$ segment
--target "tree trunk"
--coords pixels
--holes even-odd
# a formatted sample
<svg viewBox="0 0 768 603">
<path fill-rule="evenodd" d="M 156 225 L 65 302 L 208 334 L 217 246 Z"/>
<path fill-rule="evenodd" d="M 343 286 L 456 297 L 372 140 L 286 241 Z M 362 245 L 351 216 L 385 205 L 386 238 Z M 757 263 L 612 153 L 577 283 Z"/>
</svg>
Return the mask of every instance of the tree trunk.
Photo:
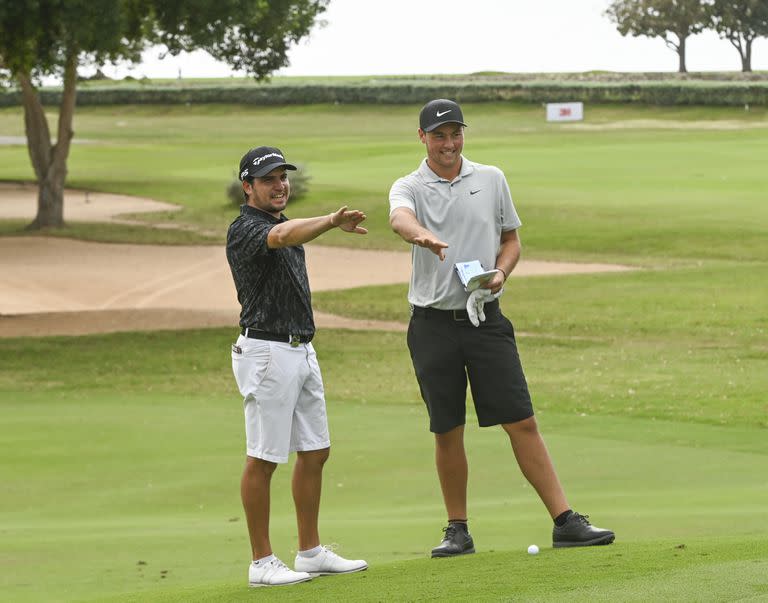
<svg viewBox="0 0 768 603">
<path fill-rule="evenodd" d="M 679 58 L 679 64 L 678 73 L 687 73 L 686 62 L 686 37 L 681 35 L 679 43 L 677 50 Z"/>
<path fill-rule="evenodd" d="M 59 228 L 64 226 L 63 213 L 63 188 L 66 172 L 63 173 L 59 170 L 49 170 L 44 180 L 38 180 L 38 202 L 37 215 L 32 223 L 27 226 L 27 230 L 36 230 L 46 228 Z"/>
<path fill-rule="evenodd" d="M 742 58 L 742 72 L 748 73 L 752 71 L 751 65 L 752 47 L 752 40 L 747 38 L 745 46 L 745 52 Z"/>
<path fill-rule="evenodd" d="M 59 228 L 64 226 L 63 213 L 63 194 L 67 171 L 67 159 L 73 134 L 72 129 L 76 90 L 76 67 L 77 52 L 71 51 L 68 56 L 64 74 L 64 84 L 59 114 L 57 140 L 55 146 L 51 142 L 50 131 L 39 96 L 28 73 L 18 75 L 25 111 L 25 128 L 29 154 L 38 183 L 38 203 L 37 214 L 33 222 L 28 225 L 27 229 Z"/>
<path fill-rule="evenodd" d="M 727 36 L 727 38 L 737 51 L 738 51 L 742 67 L 742 72 L 751 72 L 751 48 L 753 38 L 739 32 L 730 32 Z"/>
</svg>

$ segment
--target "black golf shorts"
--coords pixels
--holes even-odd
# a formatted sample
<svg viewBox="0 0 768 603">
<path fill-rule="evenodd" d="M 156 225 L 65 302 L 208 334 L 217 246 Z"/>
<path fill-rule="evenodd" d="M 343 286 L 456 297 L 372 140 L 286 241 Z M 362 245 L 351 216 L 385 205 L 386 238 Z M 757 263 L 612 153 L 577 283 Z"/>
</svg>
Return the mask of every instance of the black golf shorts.
<svg viewBox="0 0 768 603">
<path fill-rule="evenodd" d="M 419 386 L 430 417 L 430 432 L 443 433 L 466 423 L 466 387 L 468 378 L 479 424 L 482 427 L 520 421 L 533 416 L 532 403 L 518 353 L 512 324 L 501 312 L 497 301 L 485 305 L 486 320 L 476 327 L 469 321 L 465 311 L 447 311 L 414 307 L 407 334 L 408 345 Z"/>
</svg>

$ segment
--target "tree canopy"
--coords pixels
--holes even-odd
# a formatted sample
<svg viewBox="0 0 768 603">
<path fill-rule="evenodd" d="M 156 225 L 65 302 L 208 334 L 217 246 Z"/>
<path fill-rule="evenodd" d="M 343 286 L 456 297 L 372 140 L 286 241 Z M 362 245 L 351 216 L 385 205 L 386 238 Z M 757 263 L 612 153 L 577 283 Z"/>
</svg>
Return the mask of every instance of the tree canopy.
<svg viewBox="0 0 768 603">
<path fill-rule="evenodd" d="M 39 184 L 38 213 L 32 227 L 63 226 L 63 190 L 72 131 L 78 67 L 103 65 L 107 62 L 120 60 L 137 61 L 142 51 L 153 45 L 160 45 L 173 55 L 184 51 L 203 50 L 216 58 L 261 80 L 288 63 L 287 54 L 290 47 L 308 34 L 330 0 L 153 0 L 0 0 L 0 77 L 15 82 L 21 91 L 25 113 L 25 126 L 30 157 Z M 52 140 L 36 87 L 42 76 L 60 76 L 63 86 L 56 140 Z"/>
<path fill-rule="evenodd" d="M 709 4 L 700 0 L 614 0 L 605 13 L 616 25 L 622 35 L 661 37 L 669 47 L 677 52 L 679 59 L 678 72 L 687 72 L 686 63 L 686 42 L 688 37 L 704 30 L 709 24 Z"/>
</svg>

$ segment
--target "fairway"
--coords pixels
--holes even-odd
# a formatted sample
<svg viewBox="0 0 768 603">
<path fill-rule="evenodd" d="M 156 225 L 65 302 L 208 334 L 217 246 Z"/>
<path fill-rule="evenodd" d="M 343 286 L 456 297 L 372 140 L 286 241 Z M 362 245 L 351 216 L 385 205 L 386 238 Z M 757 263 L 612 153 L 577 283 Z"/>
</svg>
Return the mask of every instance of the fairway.
<svg viewBox="0 0 768 603">
<path fill-rule="evenodd" d="M 334 449 L 325 477 L 321 531 L 345 552 L 366 557 L 372 568 L 363 575 L 323 579 L 292 592 L 270 591 L 270 598 L 381 600 L 381 590 L 393 593 L 391 600 L 427 600 L 443 596 L 445 580 L 453 583 L 458 600 L 480 588 L 485 600 L 516 598 L 567 599 L 640 600 L 651 583 L 660 594 L 690 600 L 727 600 L 726 591 L 713 599 L 708 582 L 687 581 L 680 591 L 680 575 L 711 575 L 732 594 L 755 596 L 768 586 L 765 561 L 768 550 L 765 428 L 740 424 L 722 425 L 568 412 L 567 404 L 542 411 L 539 419 L 573 505 L 617 531 L 617 544 L 588 551 L 551 550 L 549 521 L 537 497 L 519 473 L 501 430 L 468 427 L 471 517 L 479 554 L 470 560 L 426 560 L 426 552 L 439 535 L 442 511 L 423 411 L 398 334 L 323 332 L 316 345 L 325 366 Z M 2 588 L 14 601 L 103 599 L 111 593 L 135 593 L 125 600 L 246 600 L 243 578 L 247 548 L 237 490 L 241 453 L 240 405 L 226 369 L 226 352 L 232 330 L 217 330 L 188 334 L 170 333 L 1 341 L 3 389 L 18 390 L 3 404 L 7 427 L 2 442 L 5 492 L 1 507 L 4 567 Z M 295 530 L 286 469 L 277 472 L 272 529 L 277 554 L 289 560 L 295 553 Z M 538 348 L 528 364 L 534 392 L 556 383 L 543 356 L 558 354 L 559 343 L 524 339 L 521 349 Z M 46 358 L 50 364 L 46 377 L 33 384 L 29 368 L 30 358 Z M 57 558 L 40 580 L 37 558 Z M 537 558 L 529 557 L 524 550 L 534 541 L 544 549 Z M 350 376 L 349 366 L 366 375 L 363 379 Z"/>
<path fill-rule="evenodd" d="M 728 256 L 739 261 L 766 257 L 762 225 L 768 218 L 764 157 L 768 156 L 768 113 L 765 108 L 669 108 L 609 106 L 586 107 L 586 124 L 547 124 L 542 106 L 488 103 L 467 105 L 466 157 L 504 169 L 522 222 L 525 257 L 573 261 L 637 261 Z M 404 248 L 388 227 L 388 192 L 393 180 L 415 169 L 425 154 L 416 134 L 417 106 L 299 106 L 274 108 L 206 105 L 202 106 L 80 108 L 75 116 L 77 137 L 90 142 L 72 146 L 68 186 L 142 196 L 182 205 L 183 212 L 146 216 L 151 222 L 164 219 L 224 233 L 235 210 L 224 194 L 245 148 L 277 139 L 292 161 L 304 164 L 311 178 L 310 195 L 292 206 L 289 216 L 298 217 L 333 211 L 344 203 L 366 211 L 371 234 L 353 240 L 339 233 L 328 233 L 323 244 L 396 249 Z M 25 146 L 0 146 L 0 179 L 32 179 L 32 172 Z M 23 119 L 19 109 L 0 109 L 0 133 L 23 136 Z M 732 234 L 739 237 L 740 245 L 734 249 L 726 239 Z M 109 230 L 100 233 L 102 240 L 111 240 Z"/>
<path fill-rule="evenodd" d="M 333 447 L 324 482 L 320 535 L 346 556 L 367 558 L 371 569 L 360 574 L 320 579 L 290 589 L 246 589 L 249 550 L 238 488 L 243 459 L 242 405 L 231 375 L 229 348 L 237 331 L 233 328 L 61 337 L 0 338 L 0 599 L 11 601 L 420 601 L 697 601 L 768 600 L 768 248 L 766 244 L 768 117 L 765 109 L 588 107 L 585 124 L 546 125 L 541 107 L 494 104 L 467 105 L 466 157 L 504 168 L 521 218 L 524 258 L 626 264 L 636 270 L 602 274 L 517 277 L 509 282 L 501 303 L 514 325 L 542 431 L 573 508 L 618 534 L 614 545 L 586 550 L 551 549 L 551 521 L 514 461 L 507 438 L 500 429 L 479 429 L 471 414 L 467 428 L 470 471 L 469 510 L 478 554 L 459 559 L 430 560 L 427 552 L 439 542 L 444 513 L 425 414 L 402 332 L 320 329 L 315 343 L 325 379 Z M 76 113 L 76 135 L 88 141 L 72 148 L 69 185 L 181 204 L 180 212 L 139 217 L 149 223 L 173 220 L 207 233 L 174 238 L 163 231 L 136 227 L 71 225 L 64 235 L 118 242 L 221 244 L 225 228 L 237 210 L 223 196 L 243 149 L 272 140 L 312 173 L 311 194 L 285 212 L 292 217 L 315 215 L 348 203 L 369 213 L 368 238 L 328 237 L 327 243 L 406 251 L 387 224 L 387 193 L 392 180 L 416 167 L 424 152 L 415 135 L 417 107 L 314 106 L 282 108 L 206 106 L 82 108 Z M 360 319 L 407 322 L 406 284 L 319 291 L 312 297 L 316 311 Z M 272 541 L 284 562 L 295 556 L 296 533 L 288 467 L 279 468 L 273 492 Z M 24 146 L 0 145 L 0 180 L 30 179 L 32 173 Z M 23 136 L 21 111 L 1 109 L 0 135 Z M 0 232 L 22 237 L 20 221 L 0 222 Z M 542 549 L 537 557 L 525 553 L 532 542 Z"/>
</svg>

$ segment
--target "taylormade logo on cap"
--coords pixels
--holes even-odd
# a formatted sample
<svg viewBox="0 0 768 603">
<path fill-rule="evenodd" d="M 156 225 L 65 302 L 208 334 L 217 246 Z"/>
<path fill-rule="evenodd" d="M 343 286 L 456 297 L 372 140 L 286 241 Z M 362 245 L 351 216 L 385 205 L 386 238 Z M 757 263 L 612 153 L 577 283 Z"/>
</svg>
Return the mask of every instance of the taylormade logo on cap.
<svg viewBox="0 0 768 603">
<path fill-rule="evenodd" d="M 270 157 L 276 157 L 284 161 L 284 157 L 278 153 L 270 153 L 256 158 L 252 161 L 253 165 L 258 165 Z"/>
<path fill-rule="evenodd" d="M 240 180 L 242 181 L 248 178 L 262 177 L 278 167 L 283 167 L 288 170 L 297 170 L 296 166 L 286 162 L 283 153 L 278 148 L 262 146 L 251 149 L 241 159 L 239 168 Z"/>
<path fill-rule="evenodd" d="M 447 99 L 436 99 L 427 103 L 421 110 L 419 120 L 420 129 L 425 132 L 430 132 L 436 128 L 446 123 L 456 123 L 466 127 L 460 106 L 454 101 Z"/>
</svg>

